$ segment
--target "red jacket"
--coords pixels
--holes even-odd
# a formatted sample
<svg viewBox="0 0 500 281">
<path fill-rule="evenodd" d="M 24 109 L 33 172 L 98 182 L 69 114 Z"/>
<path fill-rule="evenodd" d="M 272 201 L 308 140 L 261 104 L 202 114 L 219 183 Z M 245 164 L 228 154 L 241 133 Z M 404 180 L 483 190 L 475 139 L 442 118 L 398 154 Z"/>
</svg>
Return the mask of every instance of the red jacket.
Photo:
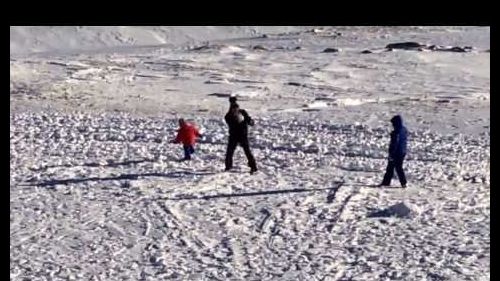
<svg viewBox="0 0 500 281">
<path fill-rule="evenodd" d="M 196 140 L 196 138 L 200 136 L 200 134 L 196 127 L 191 124 L 187 123 L 186 123 L 181 127 L 179 128 L 175 142 L 180 142 L 185 145 L 194 145 Z"/>
</svg>

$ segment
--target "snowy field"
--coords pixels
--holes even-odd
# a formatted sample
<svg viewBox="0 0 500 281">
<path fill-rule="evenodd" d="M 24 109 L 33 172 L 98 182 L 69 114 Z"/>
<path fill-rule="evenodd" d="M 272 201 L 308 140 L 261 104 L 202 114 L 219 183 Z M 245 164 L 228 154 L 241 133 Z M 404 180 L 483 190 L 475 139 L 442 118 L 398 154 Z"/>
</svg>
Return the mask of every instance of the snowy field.
<svg viewBox="0 0 500 281">
<path fill-rule="evenodd" d="M 57 28 L 11 27 L 10 86 L 10 196 L 11 280 L 490 280 L 490 27 L 74 27 Z M 251 146 L 260 171 L 251 176 L 241 147 L 235 152 L 235 170 L 223 173 L 228 130 L 223 120 L 230 95 L 238 95 L 239 103 L 257 122 L 250 130 Z M 401 114 L 409 131 L 409 152 L 404 166 L 410 187 L 402 190 L 396 177 L 389 188 L 374 187 L 381 182 L 386 165 L 391 116 Z M 179 162 L 183 147 L 167 142 L 174 137 L 179 116 L 194 121 L 204 133 L 192 162 Z M 389 44 L 409 41 L 420 42 L 423 47 L 408 50 L 385 48 Z"/>
</svg>

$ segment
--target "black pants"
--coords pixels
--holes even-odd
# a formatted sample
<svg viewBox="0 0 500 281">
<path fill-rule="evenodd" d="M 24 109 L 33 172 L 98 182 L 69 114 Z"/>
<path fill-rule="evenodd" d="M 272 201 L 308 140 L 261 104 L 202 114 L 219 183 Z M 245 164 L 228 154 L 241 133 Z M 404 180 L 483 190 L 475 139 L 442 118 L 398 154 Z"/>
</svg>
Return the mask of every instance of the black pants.
<svg viewBox="0 0 500 281">
<path fill-rule="evenodd" d="M 403 163 L 405 156 L 406 155 L 402 155 L 392 159 L 392 161 L 389 161 L 387 167 L 385 175 L 383 180 L 382 185 L 390 185 L 391 180 L 393 177 L 394 173 L 394 169 L 396 170 L 398 177 L 399 180 L 402 186 L 406 185 L 407 181 L 403 170 Z"/>
<path fill-rule="evenodd" d="M 194 152 L 194 149 L 192 145 L 185 145 L 183 146 L 184 150 L 184 160 L 190 160 L 191 158 L 191 154 L 195 153 Z"/>
<path fill-rule="evenodd" d="M 242 147 L 248 160 L 248 164 L 251 169 L 255 170 L 257 169 L 255 160 L 250 150 L 248 138 L 244 137 L 240 138 L 231 137 L 230 135 L 227 148 L 226 155 L 225 163 L 226 169 L 231 169 L 232 167 L 232 161 L 234 152 L 238 144 Z"/>
</svg>

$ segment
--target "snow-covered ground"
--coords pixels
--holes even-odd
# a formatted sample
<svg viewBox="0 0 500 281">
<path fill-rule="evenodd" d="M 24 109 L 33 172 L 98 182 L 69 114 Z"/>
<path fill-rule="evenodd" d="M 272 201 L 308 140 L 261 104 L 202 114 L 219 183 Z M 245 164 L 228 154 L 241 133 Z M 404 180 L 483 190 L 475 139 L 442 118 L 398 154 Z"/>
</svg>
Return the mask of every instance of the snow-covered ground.
<svg viewBox="0 0 500 281">
<path fill-rule="evenodd" d="M 11 280 L 60 280 L 309 280 L 489 280 L 490 238 L 490 75 L 490 27 L 74 27 L 57 28 L 11 27 L 11 130 Z M 236 95 L 257 123 L 250 131 L 252 146 L 260 171 L 250 176 L 242 149 L 235 152 L 235 172 L 222 173 L 228 131 L 223 121 L 229 95 Z M 401 113 L 409 130 L 409 152 L 405 165 L 410 188 L 400 189 L 396 178 L 392 188 L 376 188 L 385 170 L 391 116 Z M 167 142 L 174 136 L 178 117 L 194 120 L 204 133 L 192 162 L 180 162 L 182 147 Z M 472 46 L 476 49 L 468 53 L 385 49 L 386 44 L 413 40 L 428 45 Z M 409 210 L 392 216 L 383 210 L 402 202 Z M 327 48 L 341 49 L 334 53 L 322 52 Z"/>
</svg>

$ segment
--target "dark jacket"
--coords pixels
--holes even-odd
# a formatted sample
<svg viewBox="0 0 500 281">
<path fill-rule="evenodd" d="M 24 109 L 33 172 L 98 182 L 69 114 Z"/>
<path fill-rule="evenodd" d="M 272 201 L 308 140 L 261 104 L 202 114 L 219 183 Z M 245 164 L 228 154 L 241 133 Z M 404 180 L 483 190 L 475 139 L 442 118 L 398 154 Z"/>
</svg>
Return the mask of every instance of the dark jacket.
<svg viewBox="0 0 500 281">
<path fill-rule="evenodd" d="M 403 121 L 400 115 L 392 117 L 391 122 L 393 125 L 394 129 L 391 133 L 391 138 L 389 148 L 389 156 L 393 158 L 401 157 L 405 155 L 407 151 L 407 129 L 403 125 Z"/>
<path fill-rule="evenodd" d="M 243 138 L 247 138 L 248 130 L 248 125 L 253 126 L 254 122 L 245 110 L 239 109 L 236 115 L 229 112 L 225 115 L 225 120 L 229 128 L 230 137 L 238 138 L 239 139 Z"/>
</svg>

